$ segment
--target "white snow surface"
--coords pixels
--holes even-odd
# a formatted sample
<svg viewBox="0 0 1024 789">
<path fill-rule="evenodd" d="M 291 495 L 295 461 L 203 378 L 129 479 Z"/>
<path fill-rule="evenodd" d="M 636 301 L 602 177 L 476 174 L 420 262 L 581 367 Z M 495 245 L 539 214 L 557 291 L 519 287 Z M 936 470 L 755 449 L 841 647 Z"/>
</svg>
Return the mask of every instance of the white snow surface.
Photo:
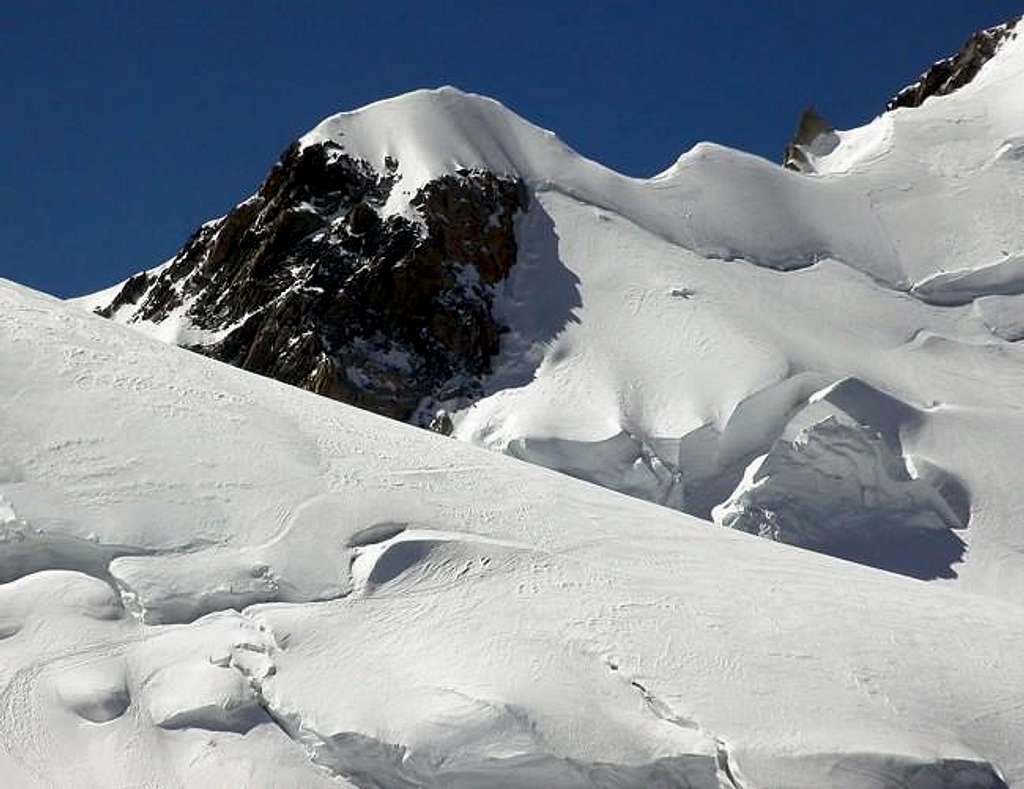
<svg viewBox="0 0 1024 789">
<path fill-rule="evenodd" d="M 693 518 L 342 405 L 163 344 L 46 296 L 0 280 L 0 771 L 7 786 L 368 786 L 889 787 L 931 768 L 952 785 L 973 770 L 983 787 L 1024 780 L 1024 617 L 1015 605 L 904 578 L 708 525 Z"/>
</svg>

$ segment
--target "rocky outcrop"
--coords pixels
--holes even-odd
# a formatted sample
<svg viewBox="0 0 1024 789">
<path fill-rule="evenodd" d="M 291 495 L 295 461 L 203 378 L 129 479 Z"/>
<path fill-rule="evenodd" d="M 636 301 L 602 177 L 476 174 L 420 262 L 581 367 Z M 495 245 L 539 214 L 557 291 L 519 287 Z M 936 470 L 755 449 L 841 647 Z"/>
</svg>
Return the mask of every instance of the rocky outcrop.
<svg viewBox="0 0 1024 789">
<path fill-rule="evenodd" d="M 811 107 L 803 113 L 796 133 L 784 152 L 783 166 L 794 171 L 805 172 L 814 172 L 813 157 L 828 155 L 839 145 L 839 138 L 833 126 Z"/>
<path fill-rule="evenodd" d="M 257 192 L 222 218 L 201 226 L 165 268 L 133 277 L 99 314 L 125 321 L 182 327 L 178 343 L 227 363 L 392 417 L 427 423 L 436 403 L 473 399 L 497 349 L 503 328 L 493 316 L 493 286 L 505 278 L 516 261 L 515 215 L 526 207 L 527 193 L 519 180 L 482 171 L 460 170 L 424 184 L 409 201 L 409 211 L 385 214 L 383 207 L 399 180 L 397 162 L 388 156 L 379 168 L 347 154 L 331 141 L 289 148 Z"/>
<path fill-rule="evenodd" d="M 935 63 L 912 84 L 905 87 L 887 102 L 886 111 L 904 107 L 919 107 L 928 97 L 950 94 L 970 83 L 1005 42 L 1018 36 L 1020 17 L 1004 24 L 974 33 L 956 54 Z M 799 172 L 815 173 L 814 158 L 830 154 L 841 141 L 833 127 L 812 106 L 803 113 L 797 131 L 783 153 L 782 163 L 785 168 Z"/>
<path fill-rule="evenodd" d="M 889 111 L 902 107 L 919 107 L 928 97 L 950 94 L 970 83 L 1006 40 L 1017 35 L 1019 17 L 1008 23 L 977 32 L 970 37 L 956 54 L 933 64 L 916 82 L 902 89 L 885 105 Z"/>
</svg>

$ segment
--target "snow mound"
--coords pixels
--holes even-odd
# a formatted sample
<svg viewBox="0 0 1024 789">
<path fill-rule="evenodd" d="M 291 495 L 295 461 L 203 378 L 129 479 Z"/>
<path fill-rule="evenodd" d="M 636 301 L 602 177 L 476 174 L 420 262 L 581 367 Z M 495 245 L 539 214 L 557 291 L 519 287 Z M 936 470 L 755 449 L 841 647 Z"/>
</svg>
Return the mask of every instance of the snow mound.
<svg viewBox="0 0 1024 789">
<path fill-rule="evenodd" d="M 126 685 L 126 678 L 121 662 L 115 659 L 109 659 L 64 672 L 56 678 L 57 695 L 67 708 L 85 720 L 94 723 L 106 723 L 120 717 L 128 708 L 130 701 Z"/>
</svg>

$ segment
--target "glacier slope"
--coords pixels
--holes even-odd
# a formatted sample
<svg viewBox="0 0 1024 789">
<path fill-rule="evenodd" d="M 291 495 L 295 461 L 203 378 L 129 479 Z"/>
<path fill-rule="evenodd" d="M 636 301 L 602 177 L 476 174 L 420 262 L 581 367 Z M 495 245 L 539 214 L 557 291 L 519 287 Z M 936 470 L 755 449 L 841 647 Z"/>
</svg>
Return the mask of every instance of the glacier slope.
<svg viewBox="0 0 1024 789">
<path fill-rule="evenodd" d="M 920 778 L 997 787 L 1024 780 L 1024 670 L 1016 656 L 1024 634 L 1020 608 L 762 541 L 374 416 L 170 347 L 21 287 L 0 281 L 0 432 L 1 558 L 28 545 L 36 562 L 1 561 L 0 766 L 21 785 L 240 785 L 492 786 L 887 786 Z"/>
</svg>

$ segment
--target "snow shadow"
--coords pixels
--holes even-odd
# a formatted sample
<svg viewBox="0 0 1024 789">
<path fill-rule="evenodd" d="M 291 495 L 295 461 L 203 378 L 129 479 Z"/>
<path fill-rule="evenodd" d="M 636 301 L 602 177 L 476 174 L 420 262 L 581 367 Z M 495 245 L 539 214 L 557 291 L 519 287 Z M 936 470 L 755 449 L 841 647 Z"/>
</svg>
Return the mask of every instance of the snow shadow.
<svg viewBox="0 0 1024 789">
<path fill-rule="evenodd" d="M 503 335 L 500 355 L 494 360 L 493 373 L 484 383 L 486 393 L 491 394 L 504 389 L 520 387 L 531 381 L 544 356 L 547 345 L 569 325 L 580 321 L 574 311 L 582 306 L 579 278 L 562 263 L 559 251 L 560 240 L 554 221 L 536 196 L 532 196 L 529 208 L 517 221 L 516 234 L 519 251 L 517 261 L 506 280 L 498 287 L 495 308 L 496 319 L 504 325 L 517 327 Z"/>
<path fill-rule="evenodd" d="M 953 566 L 962 562 L 966 549 L 966 543 L 952 530 L 912 530 L 889 524 L 881 524 L 869 528 L 849 540 L 830 544 L 817 548 L 822 552 L 835 557 L 921 580 L 950 579 L 958 577 Z"/>
<path fill-rule="evenodd" d="M 325 738 L 307 731 L 307 739 L 312 740 L 313 761 L 335 775 L 342 776 L 360 789 L 369 789 L 382 786 L 408 788 L 427 786 L 442 786 L 448 789 L 477 789 L 481 787 L 499 787 L 503 789 L 535 789 L 539 787 L 562 787 L 566 789 L 594 789 L 598 787 L 615 787 L 619 789 L 648 789 L 652 787 L 685 787 L 689 789 L 720 789 L 715 756 L 700 754 L 684 754 L 656 759 L 650 762 L 630 765 L 598 762 L 585 762 L 557 756 L 540 750 L 507 757 L 461 756 L 453 760 L 440 759 L 435 763 L 417 758 L 401 746 L 354 732 L 339 733 Z"/>
<path fill-rule="evenodd" d="M 962 759 L 938 759 L 932 763 L 905 756 L 881 754 L 848 754 L 839 758 L 829 772 L 830 785 L 838 789 L 859 789 L 866 786 L 905 787 L 909 789 L 927 789 L 931 787 L 938 789 L 945 787 L 969 789 L 1011 789 L 994 765 L 985 761 Z"/>
<path fill-rule="evenodd" d="M 954 565 L 961 563 L 966 552 L 966 544 L 954 529 L 942 530 L 906 529 L 894 524 L 887 528 L 870 530 L 870 536 L 855 545 L 837 547 L 836 556 L 921 580 L 950 579 L 958 577 Z M 953 474 L 919 458 L 914 458 L 914 464 L 918 477 L 932 485 L 955 516 L 961 530 L 968 529 L 971 518 L 971 496 L 965 483 Z"/>
</svg>

